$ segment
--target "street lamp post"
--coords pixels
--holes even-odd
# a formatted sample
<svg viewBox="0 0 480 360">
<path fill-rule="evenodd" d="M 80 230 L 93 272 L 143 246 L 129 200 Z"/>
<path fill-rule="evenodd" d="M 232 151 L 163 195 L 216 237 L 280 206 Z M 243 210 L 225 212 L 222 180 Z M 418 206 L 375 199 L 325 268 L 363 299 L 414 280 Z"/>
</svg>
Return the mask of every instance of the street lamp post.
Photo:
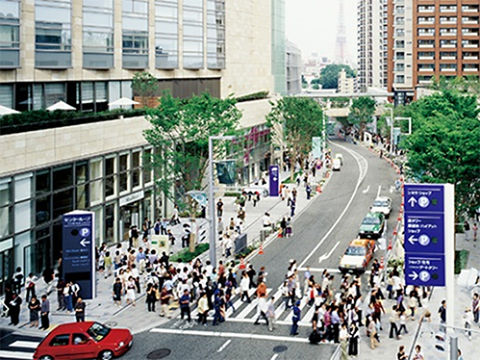
<svg viewBox="0 0 480 360">
<path fill-rule="evenodd" d="M 208 180 L 208 195 L 209 217 L 209 251 L 210 261 L 212 266 L 216 267 L 216 236 L 215 211 L 214 190 L 213 153 L 213 140 L 234 140 L 236 136 L 209 136 L 209 148 L 208 167 L 209 171 Z"/>
</svg>

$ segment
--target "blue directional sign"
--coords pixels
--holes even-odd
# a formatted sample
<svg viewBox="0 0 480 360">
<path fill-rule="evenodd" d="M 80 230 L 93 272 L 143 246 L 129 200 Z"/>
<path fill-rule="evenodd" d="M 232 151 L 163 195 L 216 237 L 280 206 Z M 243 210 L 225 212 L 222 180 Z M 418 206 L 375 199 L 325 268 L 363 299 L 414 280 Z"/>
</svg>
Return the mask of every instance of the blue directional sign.
<svg viewBox="0 0 480 360">
<path fill-rule="evenodd" d="M 444 267 L 445 259 L 444 255 L 420 255 L 405 253 L 405 278 L 407 285 L 422 286 L 445 286 L 445 272 Z"/>
<path fill-rule="evenodd" d="M 404 189 L 404 201 L 405 213 L 410 212 L 416 212 L 423 213 L 427 212 L 444 213 L 444 190 L 443 185 L 433 184 L 405 184 Z"/>
<path fill-rule="evenodd" d="M 65 281 L 72 281 L 76 283 L 80 286 L 80 296 L 85 299 L 93 299 L 96 295 L 95 258 L 95 250 L 94 217 L 94 213 L 90 212 L 77 210 L 63 215 L 62 222 L 63 229 L 62 236 L 63 249 L 62 264 L 62 276 Z"/>
<path fill-rule="evenodd" d="M 422 215 L 409 213 L 405 213 L 404 219 L 405 225 L 405 239 L 404 243 L 405 251 L 414 253 L 421 252 L 429 253 L 444 254 L 445 250 L 444 241 L 445 236 L 444 231 L 444 214 L 430 214 Z"/>
<path fill-rule="evenodd" d="M 444 186 L 436 184 L 406 184 L 404 187 L 404 214 L 405 230 L 404 237 L 405 259 L 405 281 L 407 285 L 438 286 L 445 286 L 445 218 L 444 213 L 445 209 L 444 190 Z"/>
<path fill-rule="evenodd" d="M 280 181 L 279 176 L 279 166 L 277 165 L 271 165 L 269 169 L 269 195 L 273 197 L 278 197 L 279 195 L 279 185 Z"/>
</svg>

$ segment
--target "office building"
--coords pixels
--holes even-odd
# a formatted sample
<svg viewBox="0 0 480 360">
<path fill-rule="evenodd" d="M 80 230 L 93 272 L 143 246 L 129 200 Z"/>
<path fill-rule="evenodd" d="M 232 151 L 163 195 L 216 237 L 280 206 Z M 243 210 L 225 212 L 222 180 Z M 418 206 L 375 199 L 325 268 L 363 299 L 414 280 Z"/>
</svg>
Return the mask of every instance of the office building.
<svg viewBox="0 0 480 360">
<path fill-rule="evenodd" d="M 301 51 L 296 45 L 289 41 L 286 41 L 286 95 L 292 95 L 300 93 L 302 90 L 302 83 L 301 79 L 303 66 L 302 55 Z"/>
<path fill-rule="evenodd" d="M 123 97 L 132 99 L 131 79 L 137 71 L 147 71 L 158 79 L 158 96 L 167 89 L 176 97 L 184 98 L 207 91 L 216 97 L 239 96 L 264 91 L 274 93 L 272 38 L 275 29 L 280 34 L 282 23 L 274 22 L 274 1 L 244 0 L 0 0 L 0 104 L 19 111 L 44 109 L 60 100 L 87 114 L 107 110 L 109 103 Z M 61 215 L 72 210 L 83 209 L 95 212 L 96 245 L 126 240 L 130 225 L 140 225 L 145 217 L 149 220 L 171 216 L 172 202 L 155 192 L 155 174 L 143 164 L 144 157 L 155 150 L 143 139 L 142 131 L 150 126 L 143 116 L 128 116 L 100 121 L 80 121 L 70 126 L 63 121 L 34 131 L 23 131 L 19 128 L 0 133 L 0 262 L 1 266 L 0 293 L 17 265 L 25 271 L 40 274 L 45 267 L 57 264 L 61 254 Z M 238 103 L 243 113 L 241 126 L 257 140 L 246 147 L 241 175 L 246 183 L 262 173 L 269 165 L 269 130 L 265 126 L 265 115 L 271 110 L 267 99 Z M 285 51 L 279 60 L 285 62 Z"/>
<path fill-rule="evenodd" d="M 351 78 L 347 77 L 347 75 L 345 69 L 342 69 L 339 74 L 338 77 L 337 89 L 337 93 L 344 94 L 353 94 L 355 91 L 355 78 L 351 77 Z"/>
<path fill-rule="evenodd" d="M 366 92 L 370 89 L 385 89 L 387 84 L 386 53 L 387 49 L 385 41 L 386 23 L 386 4 L 384 0 L 359 0 L 357 6 L 358 24 L 358 45 L 357 49 L 358 67 L 358 84 L 360 92 Z"/>
<path fill-rule="evenodd" d="M 389 45 L 388 62 L 389 75 L 388 82 L 389 90 L 395 92 L 395 104 L 404 104 L 414 99 L 416 90 L 421 87 L 428 87 L 434 79 L 444 76 L 448 81 L 458 76 L 480 76 L 480 41 L 479 10 L 480 4 L 478 0 L 395 0 L 389 3 L 388 10 Z"/>
</svg>

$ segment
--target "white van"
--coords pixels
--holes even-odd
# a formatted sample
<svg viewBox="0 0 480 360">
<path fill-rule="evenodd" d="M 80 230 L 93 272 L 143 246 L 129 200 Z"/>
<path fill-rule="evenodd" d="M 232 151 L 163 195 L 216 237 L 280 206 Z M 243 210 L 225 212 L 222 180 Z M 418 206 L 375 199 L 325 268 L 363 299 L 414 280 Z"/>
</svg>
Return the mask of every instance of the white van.
<svg viewBox="0 0 480 360">
<path fill-rule="evenodd" d="M 335 158 L 334 160 L 333 158 L 332 169 L 334 171 L 340 171 L 341 169 L 342 162 L 341 161 L 339 158 Z"/>
</svg>

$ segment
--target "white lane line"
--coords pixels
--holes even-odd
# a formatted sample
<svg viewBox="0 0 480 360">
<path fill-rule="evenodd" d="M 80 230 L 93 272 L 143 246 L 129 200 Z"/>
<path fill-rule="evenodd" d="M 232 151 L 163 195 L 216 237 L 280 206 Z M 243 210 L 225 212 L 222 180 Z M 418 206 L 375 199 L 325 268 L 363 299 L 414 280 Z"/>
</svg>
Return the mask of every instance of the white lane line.
<svg viewBox="0 0 480 360">
<path fill-rule="evenodd" d="M 276 360 L 278 356 L 278 354 L 274 354 L 270 360 Z"/>
<path fill-rule="evenodd" d="M 310 258 L 318 249 L 333 231 L 340 222 L 347 211 L 351 205 L 356 195 L 360 185 L 368 170 L 368 162 L 366 162 L 366 169 L 362 175 L 362 168 L 359 159 L 355 156 L 353 151 L 342 146 L 334 144 L 344 149 L 348 152 L 350 152 L 357 162 L 360 171 L 360 175 L 356 185 L 355 189 L 346 206 L 338 218 L 329 230 L 307 257 L 305 258 L 299 266 L 299 268 L 304 267 L 305 264 Z M 366 161 L 363 157 L 358 154 L 355 154 L 362 158 Z"/>
<path fill-rule="evenodd" d="M 393 193 L 395 190 L 395 186 L 390 186 L 390 191 L 389 189 L 390 193 Z"/>
<path fill-rule="evenodd" d="M 219 337 L 228 338 L 240 338 L 256 340 L 265 340 L 281 342 L 287 342 L 306 343 L 310 342 L 305 338 L 298 338 L 282 336 L 265 335 L 257 334 L 236 333 L 230 332 L 217 332 L 205 331 L 187 330 L 171 329 L 155 328 L 150 330 L 150 332 L 154 332 L 166 334 L 190 335 L 197 336 Z"/>
<path fill-rule="evenodd" d="M 340 243 L 340 241 L 337 241 L 337 243 L 335 245 L 327 255 L 327 253 L 319 257 L 319 263 L 320 263 L 324 260 L 328 259 L 332 254 L 338 246 Z"/>
<path fill-rule="evenodd" d="M 369 184 L 365 190 L 363 190 L 363 194 L 365 194 L 369 191 L 370 187 L 370 186 Z"/>
<path fill-rule="evenodd" d="M 36 349 L 40 342 L 24 341 L 15 341 L 8 346 L 10 347 L 14 347 L 27 348 Z"/>
<path fill-rule="evenodd" d="M 29 359 L 29 360 L 33 359 L 33 353 L 29 353 L 12 351 L 8 351 L 0 350 L 0 359 L 8 358 L 17 359 Z"/>
<path fill-rule="evenodd" d="M 313 304 L 306 313 L 303 317 L 303 319 L 299 322 L 306 326 L 311 325 L 311 319 L 312 319 L 315 312 L 315 308 L 316 308 L 315 304 Z"/>
<path fill-rule="evenodd" d="M 378 198 L 380 196 L 381 190 L 381 185 L 379 185 L 377 195 L 376 197 Z"/>
<path fill-rule="evenodd" d="M 326 269 L 329 274 L 336 273 L 341 273 L 341 271 L 337 268 L 338 269 L 331 268 L 333 269 L 325 268 L 309 268 L 310 272 L 322 272 Z M 298 271 L 305 271 L 308 269 L 306 268 L 298 268 Z M 372 271 L 368 270 L 363 273 L 369 275 L 371 272 Z"/>
<path fill-rule="evenodd" d="M 223 351 L 231 342 L 231 340 L 227 340 L 217 351 L 217 353 L 219 353 Z"/>
</svg>

